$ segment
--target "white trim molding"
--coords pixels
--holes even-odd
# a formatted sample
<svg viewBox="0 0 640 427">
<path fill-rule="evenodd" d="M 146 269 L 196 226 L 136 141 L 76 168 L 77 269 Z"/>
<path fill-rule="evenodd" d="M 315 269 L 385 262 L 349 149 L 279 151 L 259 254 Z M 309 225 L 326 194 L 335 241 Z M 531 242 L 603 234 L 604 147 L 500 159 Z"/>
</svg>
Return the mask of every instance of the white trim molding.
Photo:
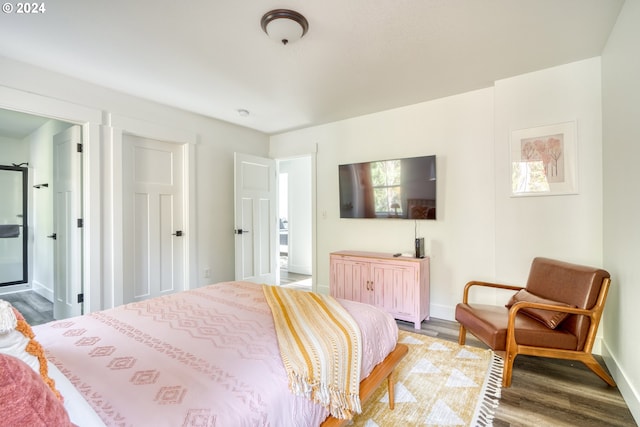
<svg viewBox="0 0 640 427">
<path fill-rule="evenodd" d="M 0 108 L 46 117 L 75 124 L 81 125 L 83 130 L 82 140 L 84 149 L 83 162 L 83 213 L 84 225 L 82 257 L 82 277 L 84 298 L 83 312 L 95 311 L 102 308 L 102 265 L 101 204 L 101 172 L 100 163 L 101 137 L 99 131 L 99 127 L 102 121 L 102 111 L 68 102 L 11 88 L 0 86 Z"/>
<path fill-rule="evenodd" d="M 192 132 L 125 116 L 106 113 L 104 119 L 105 125 L 103 131 L 105 141 L 103 165 L 105 166 L 105 198 L 109 202 L 104 205 L 105 239 L 109 240 L 105 244 L 105 265 L 110 266 L 110 270 L 104 274 L 106 279 L 104 290 L 106 307 L 114 307 L 123 304 L 123 292 L 124 270 L 122 257 L 124 244 L 122 232 L 124 224 L 123 213 L 123 195 L 121 190 L 123 185 L 123 168 L 122 164 L 123 146 L 123 135 L 130 135 L 183 145 L 184 218 L 185 254 L 185 289 L 197 288 L 197 262 L 196 251 L 197 245 L 196 212 L 195 204 L 196 194 L 195 146 L 198 136 Z"/>
</svg>

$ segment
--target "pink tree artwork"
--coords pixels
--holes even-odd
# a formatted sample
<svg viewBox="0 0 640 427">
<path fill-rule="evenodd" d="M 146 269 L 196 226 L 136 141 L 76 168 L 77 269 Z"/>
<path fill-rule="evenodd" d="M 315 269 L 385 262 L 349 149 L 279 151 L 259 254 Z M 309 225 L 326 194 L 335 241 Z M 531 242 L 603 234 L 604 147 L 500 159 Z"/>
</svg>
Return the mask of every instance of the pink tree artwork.
<svg viewBox="0 0 640 427">
<path fill-rule="evenodd" d="M 521 160 L 524 162 L 542 162 L 547 183 L 560 183 L 565 181 L 564 154 L 564 134 L 551 135 L 521 139 Z"/>
</svg>

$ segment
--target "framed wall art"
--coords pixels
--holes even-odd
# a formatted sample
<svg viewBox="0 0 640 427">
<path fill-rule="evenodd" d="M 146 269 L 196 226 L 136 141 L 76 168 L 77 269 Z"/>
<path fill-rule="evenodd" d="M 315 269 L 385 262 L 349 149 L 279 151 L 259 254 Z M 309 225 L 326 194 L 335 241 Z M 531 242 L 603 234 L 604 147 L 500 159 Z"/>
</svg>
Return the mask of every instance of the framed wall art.
<svg viewBox="0 0 640 427">
<path fill-rule="evenodd" d="M 577 194 L 576 178 L 577 174 L 577 144 L 576 137 L 577 129 L 575 121 L 512 131 L 511 135 L 510 148 L 511 172 L 511 197 L 530 196 L 539 196 Z"/>
</svg>

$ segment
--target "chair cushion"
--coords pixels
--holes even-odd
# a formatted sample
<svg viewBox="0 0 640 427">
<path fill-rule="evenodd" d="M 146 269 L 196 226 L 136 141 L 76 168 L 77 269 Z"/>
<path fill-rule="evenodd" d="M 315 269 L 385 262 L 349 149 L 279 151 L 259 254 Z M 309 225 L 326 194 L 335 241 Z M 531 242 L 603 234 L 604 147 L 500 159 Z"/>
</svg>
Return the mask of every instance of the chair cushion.
<svg viewBox="0 0 640 427">
<path fill-rule="evenodd" d="M 499 306 L 476 304 L 465 304 L 461 303 L 456 306 L 455 317 L 457 321 L 463 325 L 479 339 L 494 350 L 501 351 L 506 350 L 506 342 L 508 319 L 508 309 L 503 306 Z M 525 345 L 572 350 L 576 350 L 577 344 L 577 337 L 561 329 L 550 329 L 541 322 L 519 312 L 516 317 L 516 340 L 518 344 Z"/>
<path fill-rule="evenodd" d="M 554 329 L 565 319 L 570 315 L 568 313 L 557 311 L 546 310 L 528 307 L 524 307 L 519 311 L 543 323 L 548 328 Z M 507 308 L 511 308 L 515 303 L 522 301 L 555 305 L 565 307 L 570 307 L 575 308 L 575 306 L 539 297 L 523 289 L 514 294 L 506 305 Z"/>
<path fill-rule="evenodd" d="M 598 268 L 580 265 L 541 257 L 537 257 L 532 262 L 526 287 L 528 291 L 540 297 L 573 305 L 583 309 L 591 309 L 595 304 L 604 278 L 610 278 L 609 272 Z M 582 350 L 586 341 L 590 320 L 585 316 L 570 315 L 562 324 L 561 328 L 572 333 L 578 337 L 578 350 Z"/>
</svg>

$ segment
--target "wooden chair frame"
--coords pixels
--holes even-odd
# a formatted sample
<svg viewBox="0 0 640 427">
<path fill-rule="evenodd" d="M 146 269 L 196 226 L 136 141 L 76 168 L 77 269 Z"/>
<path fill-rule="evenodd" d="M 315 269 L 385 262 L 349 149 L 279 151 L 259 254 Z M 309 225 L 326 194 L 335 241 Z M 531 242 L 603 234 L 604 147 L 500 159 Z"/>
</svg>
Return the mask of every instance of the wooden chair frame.
<svg viewBox="0 0 640 427">
<path fill-rule="evenodd" d="M 583 309 L 522 301 L 515 304 L 509 309 L 505 351 L 496 351 L 503 359 L 504 363 L 502 383 L 503 387 L 510 387 L 512 378 L 513 364 L 516 356 L 520 354 L 569 360 L 580 361 L 610 386 L 615 387 L 616 383 L 612 378 L 601 366 L 592 354 L 592 350 L 598 328 L 611 282 L 610 278 L 604 278 L 595 305 L 590 309 Z M 526 307 L 555 311 L 564 312 L 576 315 L 583 315 L 589 317 L 590 323 L 585 343 L 581 351 L 522 345 L 517 343 L 515 336 L 515 322 L 518 311 Z M 463 303 L 468 304 L 469 290 L 474 286 L 478 286 L 518 291 L 524 287 L 477 281 L 471 281 L 466 284 L 463 297 Z M 465 343 L 467 329 L 461 324 L 459 334 L 459 344 L 464 345 Z"/>
</svg>

